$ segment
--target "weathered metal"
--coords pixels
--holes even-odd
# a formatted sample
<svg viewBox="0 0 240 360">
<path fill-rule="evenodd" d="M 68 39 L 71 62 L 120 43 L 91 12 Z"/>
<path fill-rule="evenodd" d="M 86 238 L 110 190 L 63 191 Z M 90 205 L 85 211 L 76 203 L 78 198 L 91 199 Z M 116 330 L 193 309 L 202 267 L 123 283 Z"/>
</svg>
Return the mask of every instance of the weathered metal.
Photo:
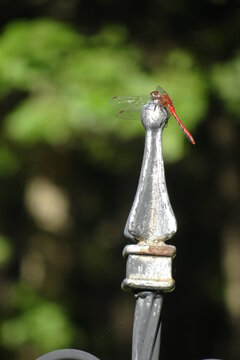
<svg viewBox="0 0 240 360">
<path fill-rule="evenodd" d="M 174 279 L 172 277 L 172 260 L 176 252 L 176 248 L 169 245 L 164 245 L 151 247 L 144 245 L 129 245 L 125 247 L 123 254 L 127 257 L 126 274 L 126 278 L 122 284 L 123 289 L 142 289 L 160 291 L 170 291 L 174 289 L 175 283 Z M 153 253 L 151 248 L 154 248 Z"/>
<path fill-rule="evenodd" d="M 141 115 L 142 123 L 146 131 L 145 146 L 142 166 L 137 191 L 135 197 L 128 219 L 125 229 L 125 236 L 140 242 L 151 244 L 159 245 L 173 236 L 177 229 L 176 221 L 169 199 L 166 185 L 164 167 L 162 153 L 162 132 L 168 120 L 169 115 L 166 109 L 159 106 L 152 100 L 143 107 Z"/>
<path fill-rule="evenodd" d="M 162 154 L 162 132 L 168 120 L 169 114 L 165 107 L 160 106 L 158 101 L 153 99 L 143 106 L 141 119 L 146 131 L 145 147 L 143 161 L 136 195 L 125 228 L 124 235 L 138 244 L 128 245 L 124 248 L 123 255 L 127 258 L 126 277 L 122 284 L 122 289 L 132 290 L 137 298 L 136 303 L 134 319 L 132 350 L 132 360 L 158 360 L 160 349 L 161 325 L 161 314 L 163 299 L 163 293 L 174 289 L 175 282 L 172 276 L 172 261 L 176 253 L 176 247 L 164 243 L 173 236 L 177 230 L 176 220 L 170 203 L 167 191 Z M 65 349 L 51 352 L 40 357 L 36 360 L 100 360 L 94 356 L 83 351 L 71 349 Z"/>
<path fill-rule="evenodd" d="M 145 145 L 143 161 L 137 190 L 133 204 L 124 231 L 125 236 L 138 243 L 137 245 L 127 245 L 122 253 L 127 257 L 126 277 L 122 284 L 122 289 L 139 289 L 169 291 L 174 288 L 175 283 L 172 277 L 172 260 L 176 253 L 176 248 L 170 245 L 166 245 L 165 241 L 171 238 L 177 230 L 177 223 L 169 199 L 166 185 L 162 151 L 162 132 L 168 120 L 169 114 L 165 108 L 158 106 L 157 101 L 151 100 L 143 107 L 141 115 L 142 123 L 146 131 Z"/>
<path fill-rule="evenodd" d="M 161 313 L 163 298 L 162 292 L 172 290 L 174 286 L 174 281 L 172 277 L 172 261 L 176 252 L 176 248 L 170 245 L 166 245 L 165 241 L 171 238 L 177 230 L 176 220 L 169 199 L 166 186 L 162 153 L 162 132 L 168 120 L 169 115 L 167 109 L 158 105 L 158 100 L 151 100 L 143 107 L 141 117 L 143 125 L 146 129 L 145 150 L 139 182 L 136 194 L 125 229 L 125 235 L 137 243 L 133 245 L 127 245 L 122 253 L 127 257 L 126 278 L 122 284 L 123 289 L 133 290 L 137 296 L 134 320 L 132 351 L 132 360 L 159 360 L 161 328 Z M 92 355 L 79 350 L 67 349 L 52 352 L 42 356 L 36 360 L 99 360 Z"/>
<path fill-rule="evenodd" d="M 160 343 L 161 327 L 161 313 L 163 298 L 163 296 L 157 292 L 152 292 L 142 291 L 135 296 L 137 297 L 134 318 L 133 338 L 132 347 L 132 360 L 159 360 Z"/>
</svg>

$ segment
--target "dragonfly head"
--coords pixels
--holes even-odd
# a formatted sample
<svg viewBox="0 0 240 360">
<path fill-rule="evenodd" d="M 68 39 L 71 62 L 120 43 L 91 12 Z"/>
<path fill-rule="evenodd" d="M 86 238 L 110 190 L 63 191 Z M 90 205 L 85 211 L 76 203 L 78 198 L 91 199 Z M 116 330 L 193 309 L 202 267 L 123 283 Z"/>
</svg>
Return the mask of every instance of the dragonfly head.
<svg viewBox="0 0 240 360">
<path fill-rule="evenodd" d="M 151 99 L 154 100 L 159 100 L 161 95 L 160 95 L 159 91 L 155 91 L 157 90 L 151 92 Z"/>
</svg>

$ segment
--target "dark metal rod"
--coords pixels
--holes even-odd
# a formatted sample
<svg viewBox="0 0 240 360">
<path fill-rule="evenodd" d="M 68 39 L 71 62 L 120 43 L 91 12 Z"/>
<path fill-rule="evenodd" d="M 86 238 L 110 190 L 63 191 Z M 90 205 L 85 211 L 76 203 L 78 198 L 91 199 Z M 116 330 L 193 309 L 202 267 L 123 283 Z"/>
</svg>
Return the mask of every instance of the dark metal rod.
<svg viewBox="0 0 240 360">
<path fill-rule="evenodd" d="M 161 312 L 163 300 L 163 296 L 159 293 L 155 292 L 146 291 L 138 294 L 136 304 L 134 319 L 133 337 L 132 350 L 132 360 L 158 360 L 159 358 L 160 347 L 161 327 Z"/>
</svg>

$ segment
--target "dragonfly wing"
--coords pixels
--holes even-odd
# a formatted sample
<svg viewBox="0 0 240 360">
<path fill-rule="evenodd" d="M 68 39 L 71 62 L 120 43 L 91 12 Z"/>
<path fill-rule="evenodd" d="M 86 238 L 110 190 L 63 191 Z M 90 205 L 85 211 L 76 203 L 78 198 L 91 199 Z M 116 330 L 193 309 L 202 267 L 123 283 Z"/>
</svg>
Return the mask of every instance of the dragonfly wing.
<svg viewBox="0 0 240 360">
<path fill-rule="evenodd" d="M 150 96 L 135 96 L 131 97 L 123 96 L 116 96 L 111 99 L 111 103 L 114 105 L 116 105 L 123 110 L 137 110 L 141 109 L 143 105 L 147 103 L 150 99 Z"/>
<path fill-rule="evenodd" d="M 139 119 L 142 107 L 150 101 L 150 95 L 148 96 L 135 96 L 131 97 L 127 96 L 116 96 L 111 99 L 111 103 L 118 108 L 119 112 L 117 113 L 117 117 L 131 120 L 131 119 L 135 120 Z"/>
<path fill-rule="evenodd" d="M 161 87 L 159 84 L 156 89 L 160 94 L 163 94 L 168 95 L 166 91 L 162 88 Z"/>
<path fill-rule="evenodd" d="M 122 110 L 117 113 L 117 117 L 120 118 L 128 120 L 136 120 L 140 118 L 140 113 L 141 113 L 140 109 L 138 110 Z"/>
</svg>

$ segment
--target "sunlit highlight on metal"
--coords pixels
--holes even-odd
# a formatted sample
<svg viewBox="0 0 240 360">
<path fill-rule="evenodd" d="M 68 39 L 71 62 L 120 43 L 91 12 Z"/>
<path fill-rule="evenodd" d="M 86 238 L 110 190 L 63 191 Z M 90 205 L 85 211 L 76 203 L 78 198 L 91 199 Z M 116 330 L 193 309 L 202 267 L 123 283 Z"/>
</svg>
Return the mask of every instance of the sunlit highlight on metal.
<svg viewBox="0 0 240 360">
<path fill-rule="evenodd" d="M 142 122 L 146 130 L 146 134 L 144 154 L 141 172 L 138 186 L 134 202 L 131 210 L 128 219 L 125 229 L 125 236 L 138 241 L 150 244 L 154 243 L 159 245 L 174 235 L 177 229 L 176 221 L 169 199 L 165 179 L 164 167 L 162 153 L 162 132 L 168 120 L 169 115 L 168 111 L 164 108 L 156 105 L 156 101 L 151 101 L 143 107 L 141 116 Z"/>
<path fill-rule="evenodd" d="M 137 191 L 135 197 L 125 228 L 125 236 L 138 243 L 137 245 L 127 245 L 122 253 L 127 258 L 126 277 L 122 284 L 122 289 L 137 289 L 170 291 L 174 289 L 175 283 L 172 277 L 172 260 L 176 253 L 176 248 L 170 245 L 166 245 L 165 241 L 171 238 L 177 230 L 177 223 L 170 202 L 166 185 L 162 151 L 162 132 L 168 120 L 169 114 L 165 108 L 157 105 L 157 101 L 152 100 L 143 107 L 141 117 L 142 123 L 146 131 L 145 146 L 142 166 Z"/>
<path fill-rule="evenodd" d="M 137 191 L 125 228 L 124 235 L 138 244 L 128 245 L 124 248 L 123 255 L 127 258 L 126 277 L 122 283 L 122 289 L 137 292 L 137 297 L 134 320 L 132 348 L 132 360 L 158 360 L 160 349 L 161 325 L 161 314 L 163 298 L 163 292 L 174 290 L 175 282 L 172 276 L 172 262 L 177 250 L 174 246 L 164 244 L 177 232 L 177 223 L 169 199 L 166 185 L 162 151 L 162 133 L 170 115 L 165 107 L 159 106 L 158 100 L 151 100 L 143 107 L 141 115 L 142 123 L 146 131 L 143 161 Z"/>
<path fill-rule="evenodd" d="M 176 220 L 170 203 L 167 191 L 162 154 L 162 132 L 168 120 L 169 114 L 165 107 L 160 106 L 156 100 L 150 100 L 142 109 L 141 119 L 146 131 L 145 147 L 142 167 L 136 194 L 125 228 L 125 235 L 136 243 L 125 247 L 123 254 L 127 259 L 126 276 L 122 284 L 123 290 L 133 290 L 137 297 L 134 319 L 132 351 L 132 360 L 159 360 L 161 329 L 161 313 L 163 298 L 163 292 L 173 290 L 175 285 L 172 275 L 172 263 L 176 250 L 174 246 L 165 244 L 165 241 L 171 238 L 177 230 Z M 42 356 L 37 360 L 59 360 L 68 359 L 91 360 L 96 359 L 93 355 L 77 350 L 66 349 L 50 353 Z"/>
</svg>

